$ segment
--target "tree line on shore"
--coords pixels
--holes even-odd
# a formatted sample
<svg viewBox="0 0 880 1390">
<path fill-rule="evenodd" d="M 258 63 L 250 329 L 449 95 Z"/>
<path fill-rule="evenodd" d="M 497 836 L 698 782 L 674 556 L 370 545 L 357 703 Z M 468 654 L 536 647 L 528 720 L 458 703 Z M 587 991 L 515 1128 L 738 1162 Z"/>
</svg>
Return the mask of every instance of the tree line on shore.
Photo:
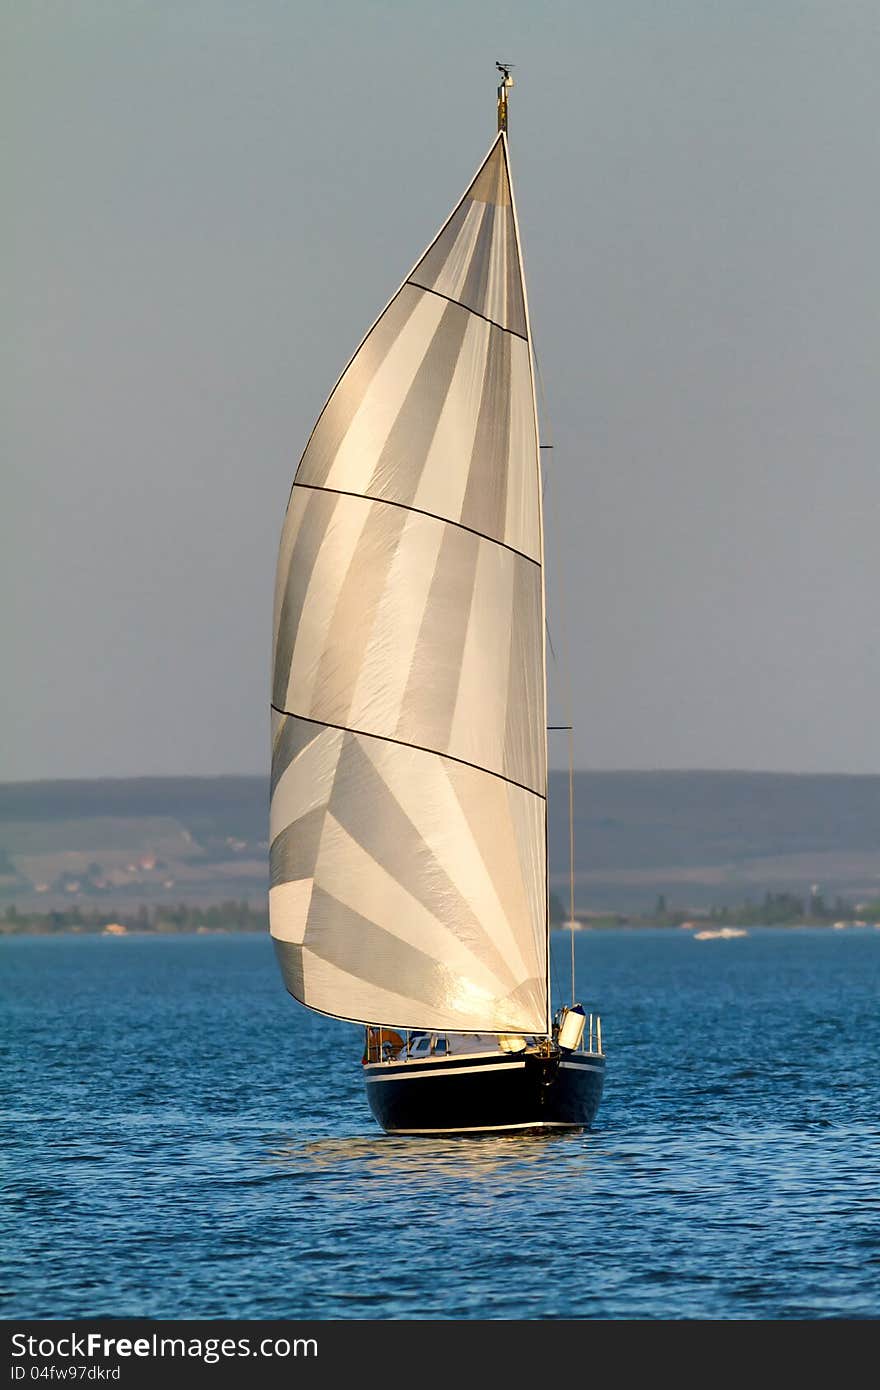
<svg viewBox="0 0 880 1390">
<path fill-rule="evenodd" d="M 102 933 L 110 927 L 124 927 L 127 932 L 145 932 L 159 934 L 171 934 L 198 931 L 268 931 L 268 909 L 265 903 L 256 906 L 245 900 L 228 900 L 223 902 L 209 905 L 183 903 L 150 905 L 142 904 L 136 908 L 128 908 L 118 914 L 107 909 L 74 905 L 63 909 L 38 912 L 8 907 L 0 922 L 0 933 L 13 934 Z"/>
<path fill-rule="evenodd" d="M 0 918 L 0 934 L 94 934 L 122 928 L 127 932 L 173 934 L 201 931 L 262 932 L 268 930 L 268 910 L 265 901 L 256 905 L 246 900 L 229 900 L 208 905 L 186 903 L 141 905 L 118 914 L 103 907 L 72 906 L 41 912 L 9 906 Z M 789 893 L 768 893 L 759 901 L 748 899 L 743 904 L 718 906 L 702 912 L 670 905 L 663 894 L 658 895 L 653 912 L 637 914 L 614 912 L 589 915 L 590 924 L 598 926 L 675 926 L 696 918 L 719 925 L 818 925 L 842 921 L 880 922 L 880 899 L 855 905 L 838 896 L 829 904 L 817 892 L 805 899 Z M 564 924 L 569 916 L 558 894 L 550 893 L 550 922 L 555 928 Z"/>
<path fill-rule="evenodd" d="M 599 915 L 589 913 L 591 925 L 634 925 L 677 926 L 694 919 L 718 925 L 818 925 L 844 921 L 880 922 L 880 899 L 854 904 L 837 895 L 829 904 L 817 890 L 805 898 L 791 893 L 767 891 L 761 900 L 746 899 L 742 904 L 713 906 L 705 910 L 674 906 L 668 902 L 665 894 L 658 895 L 653 912 L 637 913 L 610 912 Z M 568 919 L 568 913 L 557 894 L 550 893 L 550 925 L 560 926 Z"/>
</svg>

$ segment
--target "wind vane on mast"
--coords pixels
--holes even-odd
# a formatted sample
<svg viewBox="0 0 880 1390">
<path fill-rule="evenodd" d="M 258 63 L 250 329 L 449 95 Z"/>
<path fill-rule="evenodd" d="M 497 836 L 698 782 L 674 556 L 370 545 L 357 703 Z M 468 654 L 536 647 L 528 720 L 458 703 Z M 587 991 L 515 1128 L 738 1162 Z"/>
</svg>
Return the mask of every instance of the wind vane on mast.
<svg viewBox="0 0 880 1390">
<path fill-rule="evenodd" d="M 509 72 L 513 65 L 496 61 L 496 67 L 503 76 L 497 90 L 498 126 L 498 132 L 506 132 L 508 128 L 507 104 L 508 105 L 507 92 L 515 84 Z"/>
</svg>

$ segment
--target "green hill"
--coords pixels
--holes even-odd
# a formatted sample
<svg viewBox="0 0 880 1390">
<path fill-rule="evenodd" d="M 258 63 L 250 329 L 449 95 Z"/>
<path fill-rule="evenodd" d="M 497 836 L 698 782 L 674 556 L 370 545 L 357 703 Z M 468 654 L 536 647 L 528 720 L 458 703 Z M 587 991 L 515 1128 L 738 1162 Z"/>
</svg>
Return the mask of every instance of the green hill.
<svg viewBox="0 0 880 1390">
<path fill-rule="evenodd" d="M 839 895 L 854 901 L 880 897 L 880 776 L 794 775 L 727 772 L 582 772 L 575 779 L 576 909 L 636 911 L 652 908 L 660 893 L 672 904 L 695 909 L 762 898 L 766 892 L 794 892 L 804 897 L 816 883 L 829 902 Z M 263 904 L 267 885 L 267 781 L 260 777 L 149 778 L 0 784 L 0 905 L 46 910 L 79 904 L 115 908 L 164 902 L 212 904 L 236 899 Z M 568 858 L 567 777 L 553 772 L 549 785 L 550 886 L 567 901 Z"/>
<path fill-rule="evenodd" d="M 659 893 L 684 906 L 704 907 L 744 901 L 748 897 L 763 898 L 765 892 L 794 892 L 805 898 L 816 883 L 829 902 L 838 895 L 855 901 L 880 897 L 880 776 L 722 772 L 647 772 L 577 773 L 575 779 L 576 900 L 578 905 L 636 910 L 651 906 Z M 567 777 L 553 774 L 549 799 L 551 884 L 567 883 L 568 847 Z"/>
</svg>

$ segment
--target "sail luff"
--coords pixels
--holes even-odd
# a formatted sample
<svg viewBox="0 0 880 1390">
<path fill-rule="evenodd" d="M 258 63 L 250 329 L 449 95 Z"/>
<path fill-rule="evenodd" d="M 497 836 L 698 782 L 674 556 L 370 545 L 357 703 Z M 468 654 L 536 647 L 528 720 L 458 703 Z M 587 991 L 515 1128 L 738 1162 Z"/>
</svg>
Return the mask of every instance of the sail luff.
<svg viewBox="0 0 880 1390">
<path fill-rule="evenodd" d="M 296 472 L 280 547 L 275 624 L 270 920 L 282 970 L 291 993 L 314 1010 L 357 1021 L 461 1031 L 540 1032 L 546 1027 L 547 983 L 546 763 L 543 544 L 535 395 L 518 237 L 505 143 L 499 136 L 439 233 L 362 340 L 320 414 Z"/>
</svg>

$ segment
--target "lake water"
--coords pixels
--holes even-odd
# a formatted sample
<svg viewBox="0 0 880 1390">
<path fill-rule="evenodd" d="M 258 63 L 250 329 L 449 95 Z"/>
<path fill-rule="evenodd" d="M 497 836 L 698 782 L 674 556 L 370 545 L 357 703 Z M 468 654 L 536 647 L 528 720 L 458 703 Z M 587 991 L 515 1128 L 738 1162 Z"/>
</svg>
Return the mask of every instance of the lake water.
<svg viewBox="0 0 880 1390">
<path fill-rule="evenodd" d="M 576 942 L 584 1003 L 601 1011 L 609 1068 L 595 1129 L 584 1136 L 417 1140 L 382 1136 L 369 1115 L 360 1074 L 361 1030 L 313 1015 L 285 996 L 268 939 L 254 936 L 5 939 L 0 943 L 7 1094 L 4 1149 L 11 1197 L 4 1223 L 4 1317 L 481 1318 L 772 1318 L 877 1317 L 880 1304 L 880 930 L 753 930 L 747 938 L 698 942 L 681 930 L 582 932 Z M 567 969 L 568 939 L 553 935 L 560 975 Z"/>
</svg>

